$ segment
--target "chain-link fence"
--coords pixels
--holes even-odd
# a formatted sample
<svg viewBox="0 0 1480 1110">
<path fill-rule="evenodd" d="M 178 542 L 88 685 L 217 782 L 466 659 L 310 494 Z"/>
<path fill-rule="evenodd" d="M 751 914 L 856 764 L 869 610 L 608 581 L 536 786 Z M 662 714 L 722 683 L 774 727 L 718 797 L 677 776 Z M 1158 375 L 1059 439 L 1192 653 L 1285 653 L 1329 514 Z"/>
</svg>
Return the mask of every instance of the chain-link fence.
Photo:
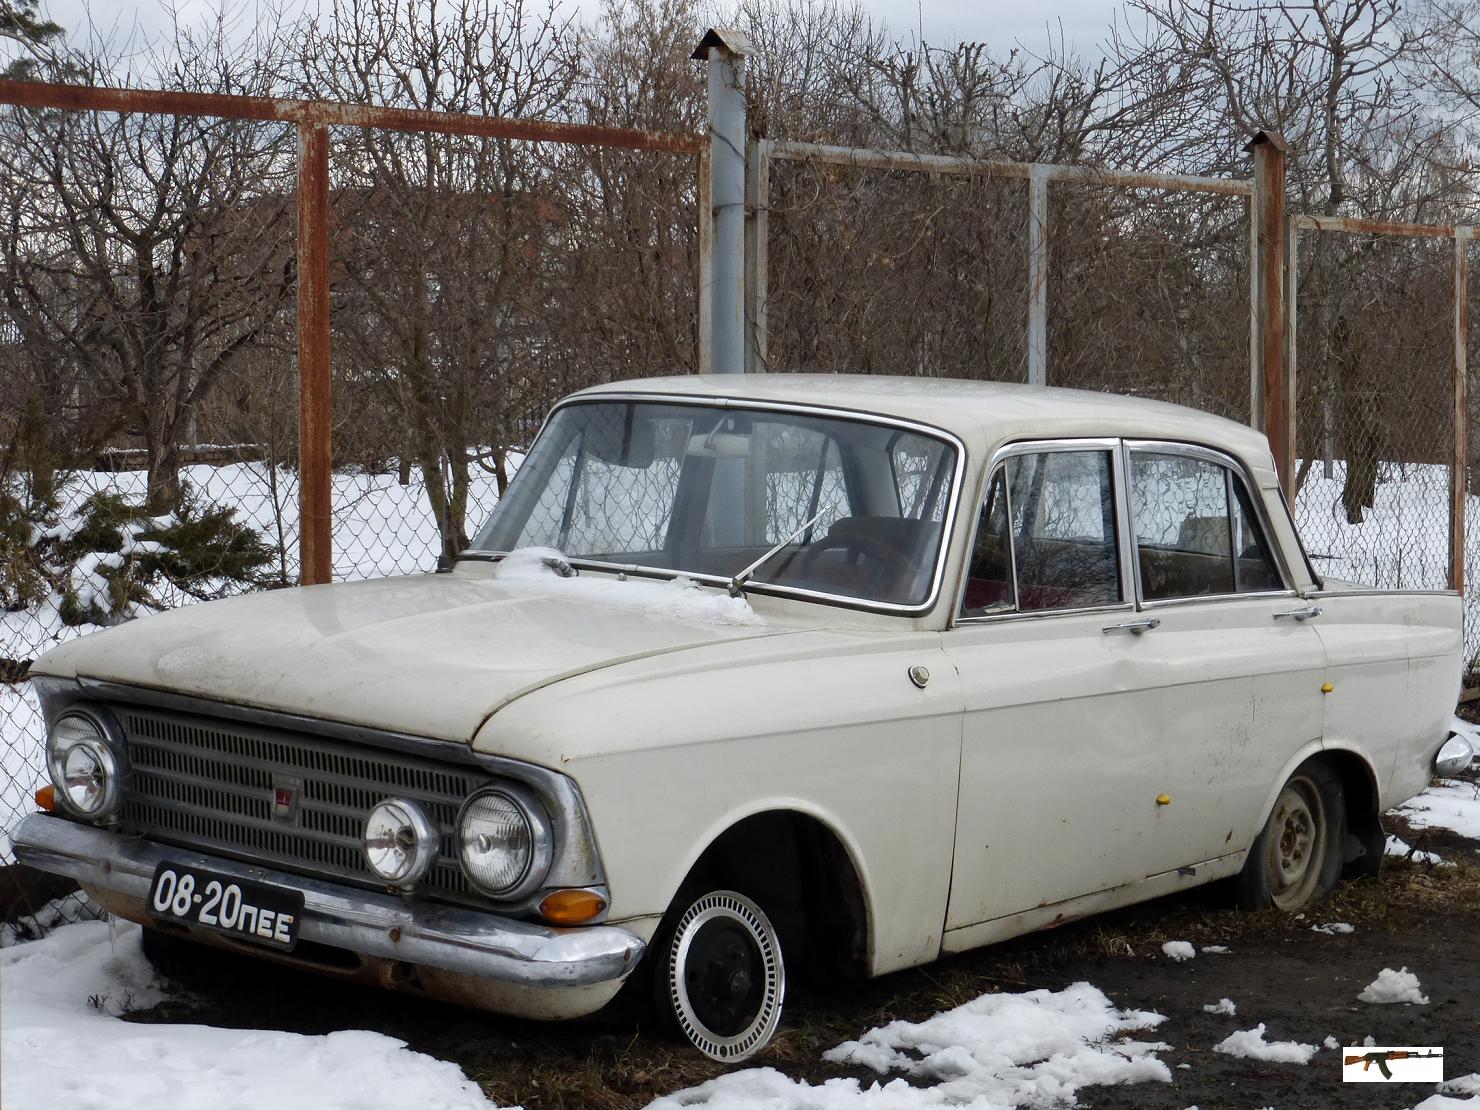
<svg viewBox="0 0 1480 1110">
<path fill-rule="evenodd" d="M 298 365 L 300 228 L 294 218 L 294 124 L 191 116 L 164 102 L 131 115 L 10 109 L 0 117 L 0 146 L 25 153 L 0 180 L 11 221 L 5 254 L 8 295 L 0 312 L 0 372 L 17 387 L 0 395 L 0 874 L 6 942 L 89 911 L 78 896 L 14 866 L 8 835 L 46 782 L 41 711 L 27 677 L 30 662 L 57 643 L 153 610 L 298 582 L 305 459 Z M 329 127 L 332 578 L 341 581 L 428 570 L 465 547 L 491 510 L 553 400 L 574 389 L 613 378 L 692 371 L 697 364 L 698 137 L 649 132 L 439 116 L 428 129 L 364 126 Z M 439 132 L 460 120 L 471 128 L 502 128 L 514 137 Z"/>
</svg>

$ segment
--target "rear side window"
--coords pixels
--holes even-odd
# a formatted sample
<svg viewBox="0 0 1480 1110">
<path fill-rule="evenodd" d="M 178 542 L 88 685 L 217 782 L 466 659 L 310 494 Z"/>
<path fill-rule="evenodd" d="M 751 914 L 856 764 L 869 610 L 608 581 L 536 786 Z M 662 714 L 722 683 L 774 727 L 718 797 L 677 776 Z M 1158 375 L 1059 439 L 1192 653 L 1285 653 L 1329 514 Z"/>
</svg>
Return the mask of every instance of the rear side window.
<svg viewBox="0 0 1480 1110">
<path fill-rule="evenodd" d="M 1147 601 L 1281 589 L 1282 583 L 1268 544 L 1243 484 L 1229 467 L 1205 458 L 1172 452 L 1132 451 L 1130 473 L 1132 512 L 1142 595 Z"/>
</svg>

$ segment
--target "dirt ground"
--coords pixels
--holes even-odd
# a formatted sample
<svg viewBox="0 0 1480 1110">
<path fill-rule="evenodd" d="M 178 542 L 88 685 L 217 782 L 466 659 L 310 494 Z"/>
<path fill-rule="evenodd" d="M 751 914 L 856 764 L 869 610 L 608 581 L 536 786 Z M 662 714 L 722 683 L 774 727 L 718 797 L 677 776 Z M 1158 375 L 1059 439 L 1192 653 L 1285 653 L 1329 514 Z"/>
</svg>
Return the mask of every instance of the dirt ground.
<svg viewBox="0 0 1480 1110">
<path fill-rule="evenodd" d="M 1421 837 L 1418 847 L 1439 849 L 1455 867 L 1390 859 L 1379 879 L 1344 884 L 1304 920 L 1227 909 L 1217 887 L 1152 902 L 874 981 L 793 994 L 781 1035 L 747 1066 L 768 1066 L 814 1082 L 851 1074 L 869 1082 L 874 1073 L 831 1066 L 819 1058 L 827 1048 L 895 1018 L 922 1019 L 987 992 L 1055 988 L 1086 979 L 1123 1007 L 1156 1010 L 1169 1020 L 1148 1036 L 1174 1046 L 1159 1055 L 1172 1069 L 1174 1083 L 1081 1089 L 1081 1107 L 1154 1110 L 1276 1107 L 1280 1110 L 1410 1107 L 1434 1091 L 1429 1084 L 1342 1084 L 1339 1052 L 1323 1050 L 1306 1066 L 1266 1063 L 1216 1054 L 1210 1049 L 1231 1032 L 1266 1023 L 1266 1038 L 1320 1044 L 1329 1033 L 1346 1046 L 1371 1036 L 1378 1045 L 1437 1045 L 1445 1049 L 1445 1075 L 1451 1078 L 1480 1070 L 1480 844 L 1449 835 Z M 373 1029 L 405 1041 L 413 1048 L 455 1062 L 501 1106 L 629 1108 L 708 1079 L 724 1069 L 626 1021 L 548 1025 L 502 1020 L 247 962 L 229 960 L 191 975 L 192 996 L 131 1015 L 133 1021 L 201 1022 L 225 1026 L 321 1033 L 344 1028 Z M 1427 1006 L 1364 1004 L 1355 997 L 1385 967 L 1415 971 L 1431 1001 Z M 1173 938 L 1230 949 L 1179 963 L 1163 957 L 1160 944 Z M 1336 920 L 1356 926 L 1350 935 L 1319 935 L 1311 925 Z M 1238 1005 L 1235 1017 L 1205 1013 L 1202 1006 L 1227 996 Z"/>
</svg>

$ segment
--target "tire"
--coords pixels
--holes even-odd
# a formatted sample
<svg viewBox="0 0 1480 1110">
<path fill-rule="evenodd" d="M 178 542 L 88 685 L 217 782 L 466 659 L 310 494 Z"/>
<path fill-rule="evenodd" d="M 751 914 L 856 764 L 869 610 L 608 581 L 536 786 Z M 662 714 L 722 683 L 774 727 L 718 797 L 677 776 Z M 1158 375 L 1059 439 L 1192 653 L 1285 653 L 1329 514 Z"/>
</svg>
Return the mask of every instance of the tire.
<svg viewBox="0 0 1480 1110">
<path fill-rule="evenodd" d="M 1240 905 L 1250 909 L 1274 908 L 1293 915 L 1318 902 L 1336 886 L 1342 867 L 1346 825 L 1344 795 L 1340 778 L 1324 761 L 1312 760 L 1300 765 L 1281 790 L 1263 829 L 1256 838 L 1236 883 Z"/>
<path fill-rule="evenodd" d="M 706 1056 L 728 1064 L 751 1057 L 769 1043 L 780 1024 L 786 986 L 785 964 L 779 936 L 769 917 L 755 901 L 737 891 L 720 889 L 681 894 L 651 949 L 653 1000 L 661 1022 Z"/>
</svg>

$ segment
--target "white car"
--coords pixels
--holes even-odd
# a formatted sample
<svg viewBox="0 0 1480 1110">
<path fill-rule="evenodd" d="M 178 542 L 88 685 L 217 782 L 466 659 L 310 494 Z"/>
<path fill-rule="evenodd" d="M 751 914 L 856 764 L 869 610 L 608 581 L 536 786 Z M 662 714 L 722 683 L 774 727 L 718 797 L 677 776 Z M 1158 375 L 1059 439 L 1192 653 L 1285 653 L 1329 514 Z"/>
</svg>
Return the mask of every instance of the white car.
<svg viewBox="0 0 1480 1110">
<path fill-rule="evenodd" d="M 21 861 L 76 879 L 106 909 L 143 924 L 156 957 L 184 938 L 516 1015 L 553 1020 L 597 1011 L 630 979 L 701 1052 L 728 1061 L 756 1053 L 778 1028 L 788 970 L 881 974 L 1109 908 L 1232 876 L 1246 904 L 1297 910 L 1382 857 L 1380 813 L 1470 762 L 1469 746 L 1447 734 L 1461 669 L 1460 601 L 1452 592 L 1378 592 L 1320 579 L 1303 553 L 1262 437 L 1242 426 L 1171 405 L 1090 393 L 942 380 L 773 375 L 644 380 L 584 390 L 557 406 L 487 525 L 450 572 L 256 594 L 156 615 L 57 647 L 33 666 L 48 722 L 54 812 L 28 816 L 12 838 Z"/>
</svg>

